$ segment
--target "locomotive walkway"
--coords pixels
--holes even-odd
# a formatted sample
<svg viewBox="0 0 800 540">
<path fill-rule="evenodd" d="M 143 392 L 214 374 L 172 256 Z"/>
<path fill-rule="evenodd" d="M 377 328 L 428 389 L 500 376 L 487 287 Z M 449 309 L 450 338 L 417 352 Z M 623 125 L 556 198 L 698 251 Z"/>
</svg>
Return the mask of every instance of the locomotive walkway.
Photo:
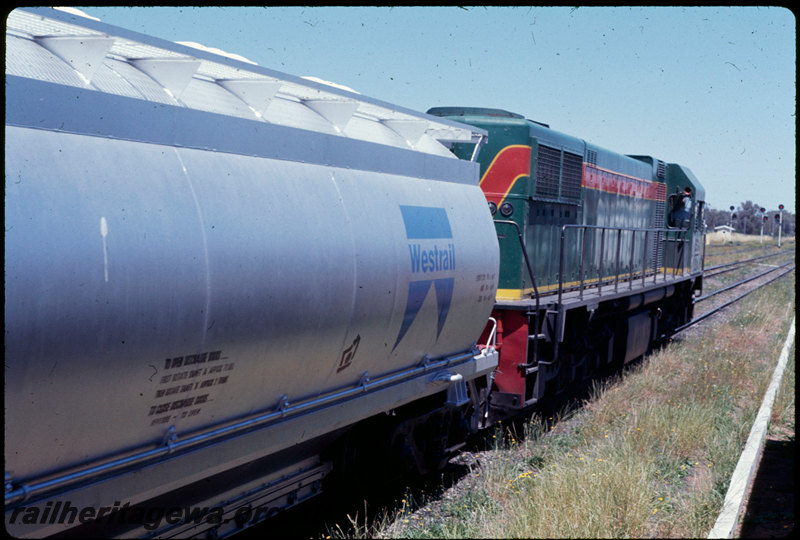
<svg viewBox="0 0 800 540">
<path fill-rule="evenodd" d="M 555 305 L 561 305 L 567 309 L 579 306 L 596 304 L 601 301 L 613 300 L 618 297 L 626 297 L 636 293 L 644 293 L 690 278 L 690 273 L 674 275 L 670 272 L 654 274 L 649 272 L 644 278 L 637 276 L 632 279 L 627 278 L 616 281 L 606 279 L 599 285 L 595 282 L 579 286 L 565 287 L 559 295 L 559 290 L 543 291 L 539 293 L 539 301 L 542 306 Z M 523 309 L 529 307 L 533 303 L 534 298 L 526 298 L 521 300 L 497 300 L 496 305 L 507 308 L 516 308 Z"/>
</svg>

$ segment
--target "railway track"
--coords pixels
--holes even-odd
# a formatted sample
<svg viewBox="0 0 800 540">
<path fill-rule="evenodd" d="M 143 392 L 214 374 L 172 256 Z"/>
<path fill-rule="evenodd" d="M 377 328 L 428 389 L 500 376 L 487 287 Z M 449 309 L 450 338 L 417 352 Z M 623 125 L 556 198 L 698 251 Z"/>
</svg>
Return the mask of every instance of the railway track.
<svg viewBox="0 0 800 540">
<path fill-rule="evenodd" d="M 787 249 L 774 253 L 731 262 L 709 267 L 704 269 L 704 274 L 705 278 L 713 277 L 724 273 L 738 269 L 746 264 L 765 259 L 770 258 L 789 253 L 793 253 L 795 249 Z"/>
<path fill-rule="evenodd" d="M 735 293 L 735 296 L 699 315 L 696 314 L 692 321 L 675 329 L 675 334 L 690 328 L 742 299 L 751 293 L 795 271 L 794 256 L 791 259 L 757 274 L 748 276 L 733 283 L 724 286 L 695 299 L 695 305 L 710 299 L 720 294 L 735 290 L 741 291 L 742 286 L 766 276 L 766 279 L 755 286 L 744 291 Z M 746 259 L 716 266 L 706 269 L 706 272 L 716 270 L 720 271 L 705 274 L 706 278 L 716 276 L 734 269 L 739 269 L 751 263 L 775 256 L 795 252 L 791 249 L 775 253 Z"/>
</svg>

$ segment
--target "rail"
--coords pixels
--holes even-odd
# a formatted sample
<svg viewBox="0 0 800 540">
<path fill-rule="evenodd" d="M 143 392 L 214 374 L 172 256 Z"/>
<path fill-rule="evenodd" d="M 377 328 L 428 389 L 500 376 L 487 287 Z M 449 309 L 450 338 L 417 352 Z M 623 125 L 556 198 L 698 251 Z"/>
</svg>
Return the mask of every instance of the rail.
<svg viewBox="0 0 800 540">
<path fill-rule="evenodd" d="M 696 317 L 689 322 L 674 329 L 673 335 L 683 331 L 695 325 L 716 313 L 740 300 L 755 291 L 791 273 L 796 269 L 794 265 L 776 276 L 766 281 L 717 307 L 708 312 Z M 749 279 L 735 284 L 737 286 L 741 285 L 746 282 L 753 280 Z M 783 267 L 773 269 L 765 273 L 773 272 L 783 268 Z M 713 295 L 707 295 L 697 300 L 703 300 Z M 725 290 L 731 289 L 727 287 Z M 762 277 L 760 275 L 755 277 Z M 717 292 L 723 292 L 721 290 Z"/>
<path fill-rule="evenodd" d="M 520 247 L 532 285 L 535 304 L 534 321 L 534 327 L 536 336 L 540 333 L 540 323 L 539 319 L 540 303 L 540 298 L 532 265 L 530 261 L 521 228 L 517 222 L 510 220 L 495 220 L 495 224 L 500 224 L 513 225 L 516 229 Z M 538 362 L 538 338 L 533 341 L 533 363 Z"/>
<path fill-rule="evenodd" d="M 697 298 L 694 300 L 695 304 L 701 301 L 705 300 L 723 292 L 730 290 L 743 284 L 752 281 L 777 270 L 781 269 L 795 262 L 791 260 L 782 264 L 750 277 L 744 279 L 726 287 L 717 290 L 713 292 Z"/>
<path fill-rule="evenodd" d="M 580 230 L 580 257 L 579 264 L 580 272 L 578 290 L 579 299 L 583 300 L 585 288 L 596 285 L 598 296 L 602 295 L 603 285 L 613 285 L 615 293 L 619 292 L 620 283 L 627 280 L 630 291 L 634 286 L 634 282 L 640 279 L 643 287 L 650 276 L 655 284 L 659 274 L 663 272 L 664 282 L 671 268 L 673 278 L 680 270 L 680 276 L 684 276 L 686 248 L 689 229 L 616 227 L 593 225 L 566 224 L 562 226 L 560 246 L 557 297 L 557 305 L 562 306 L 564 290 L 575 290 L 564 286 L 564 278 L 567 231 L 573 229 Z M 519 224 L 510 220 L 495 220 L 495 224 L 510 225 L 516 229 L 521 251 L 532 286 L 534 303 L 533 310 L 534 317 L 533 328 L 533 354 L 530 362 L 525 367 L 536 365 L 539 361 L 538 356 L 539 338 L 543 336 L 540 318 L 540 297 L 533 269 Z M 589 231 L 599 231 L 600 251 L 593 250 L 591 257 L 599 259 L 596 279 L 591 278 L 592 285 L 587 285 L 586 266 L 588 242 L 587 237 Z M 613 274 L 605 275 L 604 261 L 609 257 L 606 251 L 606 237 L 609 231 L 616 236 L 614 257 L 612 263 L 614 267 Z M 628 268 L 626 272 L 621 271 L 623 235 L 626 243 L 630 244 L 630 252 L 625 254 L 628 260 Z M 550 312 L 557 318 L 553 323 L 553 328 L 559 328 L 560 309 Z M 635 263 L 637 247 L 641 252 L 641 271 Z M 554 339 L 555 354 L 557 355 L 560 339 Z M 637 234 L 644 236 L 643 241 L 637 242 Z M 648 259 L 652 259 L 652 264 L 648 266 Z M 667 248 L 672 245 L 670 254 Z M 666 258 L 671 254 L 671 261 Z"/>
<path fill-rule="evenodd" d="M 718 265 L 704 269 L 704 274 L 706 278 L 730 271 L 738 269 L 738 266 L 748 263 L 773 257 L 795 251 L 793 248 L 747 259 L 735 261 Z"/>
</svg>

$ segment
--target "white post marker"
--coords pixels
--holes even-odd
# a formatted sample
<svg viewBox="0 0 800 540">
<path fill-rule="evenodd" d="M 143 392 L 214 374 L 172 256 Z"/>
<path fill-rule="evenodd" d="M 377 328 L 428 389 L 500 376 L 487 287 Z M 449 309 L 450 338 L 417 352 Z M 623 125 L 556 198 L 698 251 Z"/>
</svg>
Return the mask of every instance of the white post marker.
<svg viewBox="0 0 800 540">
<path fill-rule="evenodd" d="M 757 468 L 757 461 L 764 443 L 773 405 L 783 374 L 794 339 L 795 331 L 795 319 L 793 318 L 787 337 L 764 399 L 747 440 L 742 454 L 732 475 L 729 487 L 719 516 L 714 526 L 710 532 L 707 538 L 732 538 L 738 523 L 739 514 Z"/>
</svg>

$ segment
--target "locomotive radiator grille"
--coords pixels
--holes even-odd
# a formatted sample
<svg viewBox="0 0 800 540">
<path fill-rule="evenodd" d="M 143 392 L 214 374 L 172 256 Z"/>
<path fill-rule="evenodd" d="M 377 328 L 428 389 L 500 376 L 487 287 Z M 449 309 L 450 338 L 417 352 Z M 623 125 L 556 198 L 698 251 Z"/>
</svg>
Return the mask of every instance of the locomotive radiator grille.
<svg viewBox="0 0 800 540">
<path fill-rule="evenodd" d="M 581 194 L 583 163 L 582 156 L 568 152 L 564 152 L 563 157 L 563 164 L 561 190 L 561 197 L 569 199 L 580 199 Z"/>
<path fill-rule="evenodd" d="M 666 194 L 667 190 L 666 184 L 662 183 L 658 183 L 656 197 L 655 206 L 650 225 L 651 228 L 657 228 L 662 227 L 665 222 Z M 653 266 L 657 269 L 664 265 L 664 259 L 665 239 L 664 232 L 658 232 L 654 241 L 650 248 L 651 253 L 649 258 L 654 262 Z"/>
<path fill-rule="evenodd" d="M 536 182 L 536 195 L 542 197 L 558 197 L 559 192 L 560 168 L 560 151 L 556 149 L 539 145 L 537 161 Z"/>
<path fill-rule="evenodd" d="M 576 154 L 545 146 L 540 144 L 538 148 L 536 179 L 536 196 L 562 199 L 579 200 L 581 196 L 583 157 Z"/>
</svg>

